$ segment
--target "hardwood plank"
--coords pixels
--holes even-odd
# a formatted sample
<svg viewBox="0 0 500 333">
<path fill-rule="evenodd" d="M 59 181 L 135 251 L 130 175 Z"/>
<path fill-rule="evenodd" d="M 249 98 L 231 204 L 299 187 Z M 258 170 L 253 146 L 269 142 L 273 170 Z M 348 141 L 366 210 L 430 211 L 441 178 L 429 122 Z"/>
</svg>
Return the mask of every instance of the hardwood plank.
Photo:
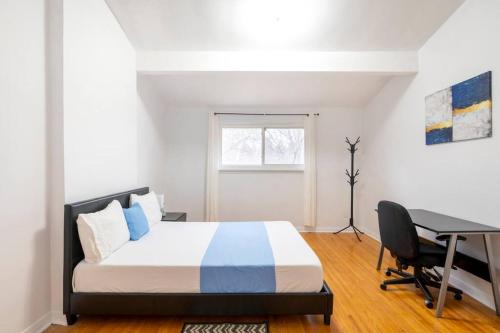
<svg viewBox="0 0 500 333">
<path fill-rule="evenodd" d="M 274 333 L 331 332 L 478 332 L 500 332 L 500 319 L 493 311 L 465 294 L 462 301 L 457 301 L 449 294 L 442 319 L 435 318 L 434 311 L 426 308 L 420 291 L 413 286 L 391 286 L 388 291 L 380 291 L 379 284 L 386 278 L 382 269 L 379 273 L 375 268 L 380 244 L 367 236 L 363 236 L 363 242 L 358 242 L 353 234 L 303 233 L 304 237 L 320 258 L 324 268 L 325 279 L 334 293 L 334 311 L 331 327 L 323 325 L 322 316 L 280 316 L 245 318 L 236 318 L 118 317 L 83 316 L 75 325 L 68 327 L 53 325 L 46 330 L 47 333 L 107 333 L 130 332 L 179 333 L 184 322 L 235 321 L 258 321 L 269 320 L 270 331 Z M 383 268 L 395 265 L 387 252 L 383 262 Z M 438 291 L 431 289 L 436 299 Z"/>
</svg>

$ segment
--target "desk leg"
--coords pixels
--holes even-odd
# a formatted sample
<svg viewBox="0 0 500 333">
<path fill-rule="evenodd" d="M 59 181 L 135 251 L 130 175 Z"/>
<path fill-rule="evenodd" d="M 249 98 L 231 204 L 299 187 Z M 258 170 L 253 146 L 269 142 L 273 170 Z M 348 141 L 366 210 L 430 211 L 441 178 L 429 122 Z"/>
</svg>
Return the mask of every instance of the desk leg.
<svg viewBox="0 0 500 333">
<path fill-rule="evenodd" d="M 376 270 L 380 270 L 381 266 L 384 253 L 384 247 L 382 243 L 381 245 L 377 266 Z"/>
<path fill-rule="evenodd" d="M 494 299 L 496 311 L 497 316 L 500 316 L 500 298 L 497 280 L 496 277 L 495 261 L 494 258 L 490 235 L 488 234 L 484 234 L 483 237 L 488 264 L 491 282 Z"/>
<path fill-rule="evenodd" d="M 441 317 L 446 298 L 448 284 L 452 265 L 453 261 L 457 239 L 458 234 L 451 234 L 450 240 L 449 242 L 445 265 L 442 279 L 436 311 L 436 317 Z"/>
</svg>

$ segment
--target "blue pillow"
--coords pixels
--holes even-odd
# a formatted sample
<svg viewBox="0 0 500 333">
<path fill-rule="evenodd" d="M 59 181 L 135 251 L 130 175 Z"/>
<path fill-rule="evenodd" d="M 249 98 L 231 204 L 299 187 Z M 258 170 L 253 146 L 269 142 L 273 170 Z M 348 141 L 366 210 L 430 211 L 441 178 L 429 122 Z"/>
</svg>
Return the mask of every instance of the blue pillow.
<svg viewBox="0 0 500 333">
<path fill-rule="evenodd" d="M 149 225 L 147 219 L 141 206 L 137 202 L 129 208 L 123 209 L 123 210 L 128 227 L 130 234 L 130 239 L 134 241 L 138 240 L 149 231 Z"/>
</svg>

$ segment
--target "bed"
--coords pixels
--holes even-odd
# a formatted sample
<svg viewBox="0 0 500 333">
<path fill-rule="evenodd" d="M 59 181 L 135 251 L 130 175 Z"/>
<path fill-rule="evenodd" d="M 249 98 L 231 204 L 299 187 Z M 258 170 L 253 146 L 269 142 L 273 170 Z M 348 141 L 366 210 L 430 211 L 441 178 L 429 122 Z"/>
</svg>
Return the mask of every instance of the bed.
<svg viewBox="0 0 500 333">
<path fill-rule="evenodd" d="M 223 223 L 212 222 L 160 223 L 153 226 L 150 232 L 138 241 L 127 243 L 103 261 L 95 264 L 85 262 L 77 231 L 76 221 L 78 214 L 94 212 L 102 209 L 113 200 L 117 200 L 127 208 L 130 194 L 144 194 L 150 192 L 147 187 L 99 198 L 65 205 L 64 262 L 64 311 L 69 325 L 73 324 L 79 314 L 130 315 L 185 315 L 200 316 L 320 314 L 324 316 L 324 323 L 329 325 L 333 307 L 333 295 L 323 279 L 322 267 L 317 257 L 289 222 L 245 222 Z"/>
</svg>

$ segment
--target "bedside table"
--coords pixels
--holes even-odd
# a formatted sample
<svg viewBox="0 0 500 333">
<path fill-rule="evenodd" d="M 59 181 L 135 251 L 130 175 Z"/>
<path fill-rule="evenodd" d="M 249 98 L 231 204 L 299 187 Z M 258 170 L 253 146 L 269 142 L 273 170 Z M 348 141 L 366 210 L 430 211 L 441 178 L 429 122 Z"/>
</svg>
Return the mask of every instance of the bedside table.
<svg viewBox="0 0 500 333">
<path fill-rule="evenodd" d="M 187 213 L 183 212 L 168 212 L 163 215 L 162 217 L 162 221 L 173 222 L 186 222 L 187 218 Z"/>
</svg>

